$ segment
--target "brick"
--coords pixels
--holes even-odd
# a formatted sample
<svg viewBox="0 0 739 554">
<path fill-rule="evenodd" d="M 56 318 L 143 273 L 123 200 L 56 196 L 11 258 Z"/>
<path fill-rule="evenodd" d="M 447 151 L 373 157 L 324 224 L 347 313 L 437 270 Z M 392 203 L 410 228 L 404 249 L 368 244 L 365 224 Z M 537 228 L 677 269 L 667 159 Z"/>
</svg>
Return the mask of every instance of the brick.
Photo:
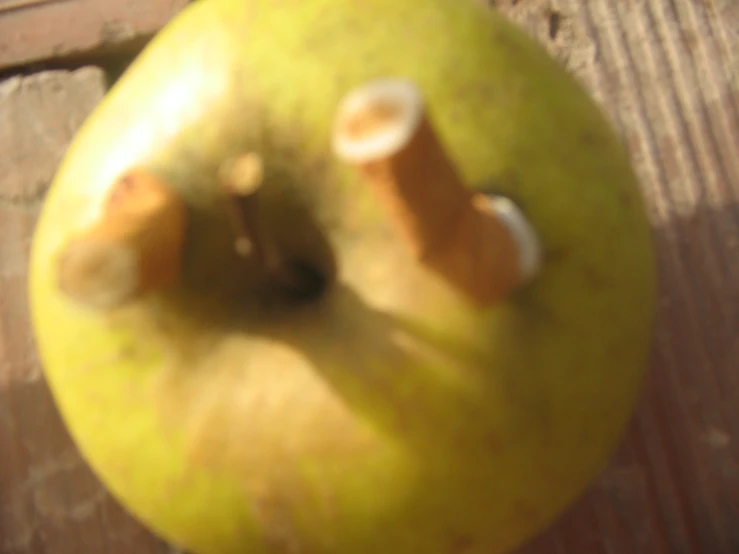
<svg viewBox="0 0 739 554">
<path fill-rule="evenodd" d="M 0 70 L 47 60 L 59 60 L 72 57 L 92 55 L 129 48 L 142 43 L 153 35 L 184 7 L 188 4 L 190 0 L 0 0 Z"/>
<path fill-rule="evenodd" d="M 55 70 L 24 77 L 13 77 L 0 82 L 0 205 L 28 205 L 38 200 L 43 194 L 77 129 L 102 98 L 106 90 L 105 72 L 94 66 L 89 66 L 73 71 Z"/>
</svg>

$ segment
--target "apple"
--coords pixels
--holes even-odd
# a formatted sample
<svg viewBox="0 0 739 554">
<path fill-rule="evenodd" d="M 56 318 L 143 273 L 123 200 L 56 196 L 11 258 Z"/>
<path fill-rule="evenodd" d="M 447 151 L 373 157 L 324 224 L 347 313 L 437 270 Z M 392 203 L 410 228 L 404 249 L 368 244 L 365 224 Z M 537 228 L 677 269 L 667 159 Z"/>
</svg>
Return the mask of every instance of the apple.
<svg viewBox="0 0 739 554">
<path fill-rule="evenodd" d="M 655 289 L 651 228 L 627 151 L 585 89 L 535 42 L 501 16 L 472 0 L 364 0 L 207 0 L 191 4 L 147 46 L 79 131 L 56 174 L 34 236 L 30 277 L 33 323 L 45 373 L 65 422 L 88 463 L 116 497 L 155 533 L 196 554 L 500 554 L 518 546 L 556 520 L 604 467 L 623 433 L 642 385 L 652 333 Z"/>
</svg>

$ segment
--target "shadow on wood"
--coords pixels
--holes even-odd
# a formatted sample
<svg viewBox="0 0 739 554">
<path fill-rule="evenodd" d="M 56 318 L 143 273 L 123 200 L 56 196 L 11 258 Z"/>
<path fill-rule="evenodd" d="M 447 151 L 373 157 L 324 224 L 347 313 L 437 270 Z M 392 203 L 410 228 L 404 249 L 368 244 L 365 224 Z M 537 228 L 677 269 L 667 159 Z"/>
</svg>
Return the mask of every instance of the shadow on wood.
<svg viewBox="0 0 739 554">
<path fill-rule="evenodd" d="M 584 497 L 555 525 L 518 554 L 566 554 L 584 552 L 591 554 L 733 554 L 739 551 L 739 286 L 739 204 L 733 203 L 719 210 L 701 206 L 691 215 L 678 218 L 656 229 L 655 235 L 661 290 L 651 370 L 635 416 L 620 448 L 609 465 Z"/>
</svg>

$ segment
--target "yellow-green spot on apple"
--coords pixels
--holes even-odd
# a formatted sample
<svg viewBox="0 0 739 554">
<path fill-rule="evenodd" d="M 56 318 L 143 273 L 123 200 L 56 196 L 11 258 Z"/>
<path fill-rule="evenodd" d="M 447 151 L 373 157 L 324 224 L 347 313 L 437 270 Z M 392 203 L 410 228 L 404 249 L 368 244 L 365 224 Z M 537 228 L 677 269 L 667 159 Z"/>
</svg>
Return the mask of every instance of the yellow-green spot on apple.
<svg viewBox="0 0 739 554">
<path fill-rule="evenodd" d="M 190 5 L 151 42 L 79 131 L 51 186 L 34 239 L 30 283 L 34 325 L 46 375 L 67 425 L 88 462 L 119 500 L 156 532 L 196 554 L 501 554 L 517 546 L 554 520 L 602 469 L 622 434 L 641 385 L 651 337 L 655 286 L 650 228 L 627 154 L 599 110 L 578 83 L 522 32 L 473 0 L 365 0 L 207 0 Z M 341 126 L 346 115 L 383 105 L 371 126 Z M 136 185 L 127 210 L 114 209 L 132 175 Z"/>
</svg>

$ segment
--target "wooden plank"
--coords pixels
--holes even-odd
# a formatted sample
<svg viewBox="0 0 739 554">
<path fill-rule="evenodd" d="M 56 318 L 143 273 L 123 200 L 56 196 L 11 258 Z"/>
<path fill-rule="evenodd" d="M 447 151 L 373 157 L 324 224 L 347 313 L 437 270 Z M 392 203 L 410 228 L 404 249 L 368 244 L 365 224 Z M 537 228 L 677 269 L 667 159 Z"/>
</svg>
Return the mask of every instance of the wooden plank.
<svg viewBox="0 0 739 554">
<path fill-rule="evenodd" d="M 155 33 L 187 4 L 190 0 L 0 0 L 0 70 L 43 61 L 58 61 L 73 57 L 88 56 L 117 51 L 141 44 Z"/>
<path fill-rule="evenodd" d="M 583 499 L 558 523 L 519 554 L 566 554 L 577 552 L 620 554 L 734 554 L 739 552 L 739 285 L 739 7 L 739 3 L 729 0 L 646 0 L 639 2 L 604 0 L 535 0 L 512 2 L 498 1 L 498 8 L 523 26 L 568 67 L 592 93 L 626 141 L 639 174 L 652 219 L 660 269 L 661 297 L 651 375 L 636 417 L 617 456 Z M 557 32 L 550 36 L 552 11 L 557 13 Z M 598 536 L 598 546 L 592 545 L 593 532 Z"/>
</svg>

